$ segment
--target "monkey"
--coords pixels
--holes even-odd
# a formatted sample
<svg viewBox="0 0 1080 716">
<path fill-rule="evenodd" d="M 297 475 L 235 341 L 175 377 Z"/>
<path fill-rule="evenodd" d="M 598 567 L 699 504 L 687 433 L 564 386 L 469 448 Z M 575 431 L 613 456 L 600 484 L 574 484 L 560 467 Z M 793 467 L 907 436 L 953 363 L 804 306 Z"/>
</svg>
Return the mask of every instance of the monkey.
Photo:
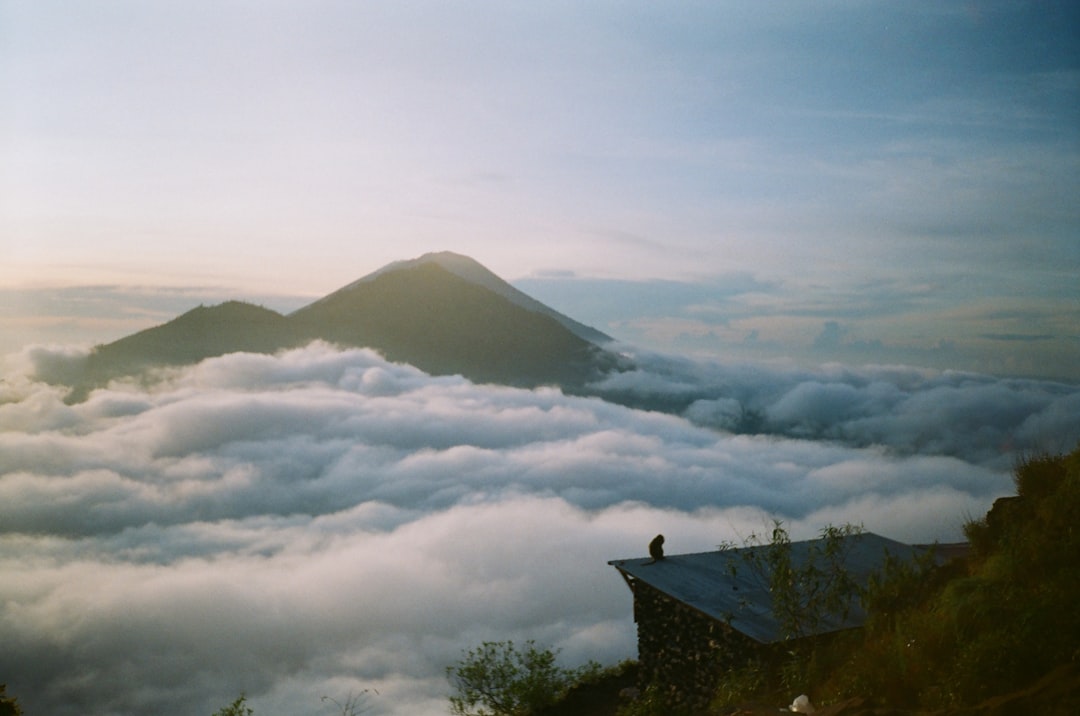
<svg viewBox="0 0 1080 716">
<path fill-rule="evenodd" d="M 659 534 L 649 543 L 649 552 L 651 560 L 645 563 L 646 565 L 655 563 L 660 560 L 664 559 L 663 546 L 665 539 L 663 535 Z"/>
</svg>

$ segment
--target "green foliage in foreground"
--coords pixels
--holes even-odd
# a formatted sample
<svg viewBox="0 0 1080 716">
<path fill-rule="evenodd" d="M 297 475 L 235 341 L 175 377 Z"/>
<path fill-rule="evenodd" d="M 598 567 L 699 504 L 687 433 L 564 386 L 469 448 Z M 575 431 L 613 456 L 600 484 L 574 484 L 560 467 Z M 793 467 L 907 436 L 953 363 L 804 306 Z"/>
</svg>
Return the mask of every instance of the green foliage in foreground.
<svg viewBox="0 0 1080 716">
<path fill-rule="evenodd" d="M 347 697 L 341 701 L 328 696 L 322 696 L 321 702 L 333 704 L 342 716 L 359 716 L 368 711 L 366 700 L 369 694 L 373 692 L 377 694 L 377 690 L 364 689 L 358 692 L 350 691 Z M 254 711 L 246 705 L 246 696 L 241 694 L 235 701 L 215 712 L 212 716 L 253 716 Z M 6 716 L 1 708 L 0 716 Z"/>
<path fill-rule="evenodd" d="M 821 530 L 819 542 L 811 545 L 805 559 L 799 565 L 793 561 L 790 537 L 782 522 L 776 520 L 769 539 L 753 534 L 743 542 L 745 549 L 740 552 L 742 564 L 734 563 L 731 568 L 733 576 L 740 572 L 746 573 L 767 589 L 771 597 L 771 610 L 779 622 L 784 640 L 793 640 L 816 632 L 827 617 L 838 614 L 846 617 L 858 592 L 857 584 L 845 567 L 850 545 L 848 538 L 863 533 L 863 527 L 854 525 L 827 526 Z"/>
<path fill-rule="evenodd" d="M 852 538 L 865 531 L 859 525 L 827 526 L 820 531 L 819 540 L 809 546 L 806 556 L 797 562 L 792 557 L 791 539 L 781 521 L 775 521 L 769 537 L 753 534 L 743 542 L 740 554 L 741 560 L 730 567 L 733 574 L 742 574 L 757 582 L 770 593 L 772 611 L 778 620 L 783 640 L 777 647 L 763 650 L 725 674 L 714 698 L 717 708 L 722 709 L 729 704 L 752 699 L 773 700 L 804 691 L 829 667 L 820 661 L 827 651 L 823 638 L 804 639 L 807 635 L 816 634 L 829 615 L 847 616 L 860 594 L 858 584 L 846 566 Z M 736 545 L 721 545 L 730 549 Z"/>
<path fill-rule="evenodd" d="M 447 677 L 457 692 L 449 698 L 451 713 L 460 716 L 527 716 L 555 703 L 564 696 L 571 686 L 594 677 L 601 672 L 600 664 L 593 662 L 576 669 L 561 668 L 556 663 L 557 652 L 550 649 L 538 649 L 530 639 L 521 650 L 512 641 L 496 642 L 485 642 L 479 647 L 468 650 L 458 665 L 447 667 Z"/>
<path fill-rule="evenodd" d="M 836 685 L 845 691 L 888 695 L 894 703 L 916 706 L 939 707 L 971 703 L 1027 686 L 1059 665 L 1080 659 L 1080 613 L 1075 606 L 1080 600 L 1080 529 L 1075 520 L 1080 511 L 1080 451 L 1079 447 L 1069 455 L 1030 457 L 1015 470 L 1017 497 L 999 501 L 985 518 L 967 523 L 964 530 L 972 546 L 972 555 L 957 571 L 929 581 L 916 573 L 897 575 L 892 587 L 886 581 L 877 594 L 910 594 L 910 600 L 886 611 L 871 602 L 872 618 L 855 658 L 850 659 Z"/>
<path fill-rule="evenodd" d="M 240 695 L 233 703 L 218 710 L 211 716 L 252 716 L 254 712 L 252 709 L 246 706 L 246 696 Z"/>
<path fill-rule="evenodd" d="M 21 708 L 17 702 L 17 698 L 6 695 L 6 684 L 0 684 L 0 716 L 21 716 L 22 712 Z"/>
<path fill-rule="evenodd" d="M 1000 500 L 985 518 L 969 522 L 964 528 L 972 549 L 967 559 L 939 569 L 930 557 L 915 563 L 890 562 L 862 595 L 870 617 L 865 629 L 815 649 L 811 661 L 819 665 L 813 685 L 820 700 L 870 694 L 896 707 L 940 708 L 967 705 L 1026 687 L 1061 664 L 1080 659 L 1080 612 L 1074 608 L 1080 598 L 1080 531 L 1075 520 L 1080 511 L 1080 450 L 1065 455 L 1030 457 L 1015 470 L 1016 497 Z"/>
<path fill-rule="evenodd" d="M 753 660 L 726 673 L 714 703 L 719 706 L 750 700 L 774 700 L 806 691 L 819 703 L 855 696 L 873 696 L 894 707 L 935 709 L 976 704 L 988 698 L 1023 689 L 1062 664 L 1080 661 L 1080 611 L 1074 607 L 1080 600 L 1080 528 L 1075 517 L 1080 513 L 1080 446 L 1068 455 L 1029 457 L 1014 471 L 1017 496 L 999 501 L 986 517 L 964 525 L 972 551 L 966 559 L 939 567 L 931 552 L 915 562 L 888 559 L 884 568 L 859 595 L 869 616 L 866 628 L 824 640 L 796 640 L 786 649 Z M 778 525 L 759 565 L 786 577 L 769 583 L 782 616 L 786 604 L 798 605 L 801 576 L 788 574 L 785 558 L 786 535 Z M 826 559 L 826 569 L 807 576 L 838 598 L 853 585 L 832 573 L 834 564 Z M 789 635 L 797 636 L 805 619 L 814 617 L 793 612 L 785 617 Z"/>
</svg>

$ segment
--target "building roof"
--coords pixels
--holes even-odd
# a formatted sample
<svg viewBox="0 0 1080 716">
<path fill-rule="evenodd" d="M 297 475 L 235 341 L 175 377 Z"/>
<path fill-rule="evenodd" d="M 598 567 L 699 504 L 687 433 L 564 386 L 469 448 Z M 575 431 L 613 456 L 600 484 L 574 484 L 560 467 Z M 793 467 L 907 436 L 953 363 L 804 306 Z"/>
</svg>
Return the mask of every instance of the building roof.
<svg viewBox="0 0 1080 716">
<path fill-rule="evenodd" d="M 749 568 L 745 559 L 745 551 L 768 549 L 767 545 L 670 556 L 655 562 L 647 558 L 609 560 L 631 585 L 636 579 L 707 616 L 730 624 L 733 628 L 760 643 L 774 643 L 783 639 L 782 626 L 772 612 L 768 578 Z M 845 564 L 849 575 L 860 585 L 865 585 L 870 575 L 882 568 L 887 553 L 898 559 L 912 559 L 923 550 L 870 533 L 845 537 Z M 815 633 L 822 634 L 863 625 L 866 616 L 857 600 L 853 600 L 848 614 L 825 615 Z M 822 539 L 790 543 L 792 564 L 797 569 L 807 564 L 822 544 Z"/>
</svg>

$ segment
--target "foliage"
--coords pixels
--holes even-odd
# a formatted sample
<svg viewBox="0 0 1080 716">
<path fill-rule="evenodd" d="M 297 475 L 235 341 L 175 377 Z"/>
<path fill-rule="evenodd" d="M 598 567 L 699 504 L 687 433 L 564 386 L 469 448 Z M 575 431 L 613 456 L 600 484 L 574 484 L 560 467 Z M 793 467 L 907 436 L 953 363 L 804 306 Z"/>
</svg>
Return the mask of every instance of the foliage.
<svg viewBox="0 0 1080 716">
<path fill-rule="evenodd" d="M 555 665 L 557 652 L 550 649 L 538 649 L 531 639 L 522 649 L 515 648 L 513 641 L 497 642 L 484 642 L 481 646 L 468 650 L 458 665 L 447 667 L 447 677 L 458 693 L 450 697 L 451 713 L 461 716 L 526 716 L 554 703 L 575 683 L 594 677 L 601 672 L 599 664 L 592 662 L 577 669 L 566 669 Z"/>
<path fill-rule="evenodd" d="M 772 675 L 765 662 L 760 658 L 751 658 L 741 665 L 730 669 L 725 673 L 713 697 L 714 708 L 718 709 L 771 692 L 770 683 Z"/>
<path fill-rule="evenodd" d="M 252 709 L 246 706 L 246 696 L 241 694 L 233 703 L 218 710 L 211 716 L 250 716 L 254 713 Z"/>
<path fill-rule="evenodd" d="M 650 685 L 632 701 L 619 707 L 617 711 L 617 716 L 685 716 L 686 711 L 672 706 L 668 697 L 657 685 Z"/>
<path fill-rule="evenodd" d="M 364 689 L 359 692 L 350 692 L 342 702 L 329 696 L 322 696 L 321 701 L 325 703 L 332 703 L 338 710 L 341 716 L 359 716 L 369 711 L 371 707 L 366 704 L 367 698 L 371 692 L 378 694 L 377 690 Z"/>
<path fill-rule="evenodd" d="M 17 701 L 17 697 L 8 696 L 6 692 L 6 684 L 0 684 L 0 716 L 20 716 L 23 712 Z"/>
<path fill-rule="evenodd" d="M 739 551 L 742 565 L 733 562 L 731 568 L 734 575 L 744 568 L 760 584 L 768 588 L 773 613 L 779 621 L 782 637 L 788 641 L 816 633 L 825 619 L 831 615 L 846 617 L 859 591 L 858 585 L 845 566 L 850 542 L 846 538 L 862 533 L 862 527 L 853 525 L 827 526 L 820 531 L 820 540 L 809 545 L 805 559 L 799 565 L 793 560 L 791 539 L 782 522 L 776 519 L 768 542 L 754 533 L 744 541 L 744 547 L 753 548 Z"/>
<path fill-rule="evenodd" d="M 1080 576 L 1075 555 L 1080 554 L 1080 531 L 1074 518 L 1080 513 L 1080 447 L 1068 455 L 1031 457 L 1018 464 L 1015 473 L 1017 496 L 999 500 L 984 519 L 970 521 L 964 528 L 972 546 L 968 561 L 943 570 L 924 563 L 884 575 L 866 597 L 871 617 L 862 641 L 844 667 L 834 674 L 830 687 L 838 694 L 875 694 L 898 706 L 937 708 L 966 704 L 1025 687 L 1061 664 L 1080 660 L 1080 616 L 1074 606 L 1080 598 Z"/>
<path fill-rule="evenodd" d="M 932 548 L 919 553 L 913 560 L 899 558 L 887 551 L 882 569 L 871 575 L 862 594 L 862 603 L 869 616 L 869 626 L 890 629 L 895 627 L 897 616 L 922 604 L 941 586 L 941 573 L 936 564 L 936 550 Z"/>
<path fill-rule="evenodd" d="M 783 643 L 770 651 L 763 650 L 741 665 L 726 672 L 714 697 L 717 707 L 748 699 L 772 697 L 802 690 L 832 663 L 833 657 L 820 647 L 824 640 L 819 637 L 811 642 L 803 637 L 818 634 L 828 618 L 847 616 L 860 593 L 858 583 L 846 566 L 851 537 L 862 533 L 862 527 L 854 525 L 827 526 L 820 531 L 820 539 L 805 546 L 806 553 L 795 559 L 790 537 L 782 522 L 776 520 L 767 539 L 754 533 L 745 539 L 737 559 L 730 565 L 731 575 L 749 577 L 770 594 L 772 612 L 778 621 Z"/>
</svg>

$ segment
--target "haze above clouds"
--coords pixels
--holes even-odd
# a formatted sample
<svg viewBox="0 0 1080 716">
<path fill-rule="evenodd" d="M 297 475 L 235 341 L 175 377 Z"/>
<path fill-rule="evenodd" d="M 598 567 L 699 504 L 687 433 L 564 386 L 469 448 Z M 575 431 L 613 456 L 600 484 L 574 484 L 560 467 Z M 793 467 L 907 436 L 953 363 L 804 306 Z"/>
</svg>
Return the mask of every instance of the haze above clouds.
<svg viewBox="0 0 1080 716">
<path fill-rule="evenodd" d="M 154 289 L 217 301 L 238 297 L 289 310 L 395 261 L 442 249 L 467 254 L 554 307 L 630 343 L 659 350 L 752 360 L 907 364 L 1079 381 L 1080 323 L 1075 277 L 1080 264 L 1080 53 L 1078 9 L 1070 2 L 822 3 L 503 3 L 170 3 L 1 0 L 0 5 L 0 291 L 0 353 L 34 341 L 110 341 L 188 309 L 195 301 L 163 315 Z M 57 288 L 74 300 L 57 303 Z"/>
<path fill-rule="evenodd" d="M 641 355 L 643 369 L 611 379 L 602 389 L 689 399 L 685 417 L 622 407 L 594 398 L 569 397 L 554 389 L 527 391 L 430 376 L 363 350 L 340 350 L 319 343 L 277 356 L 234 354 L 168 372 L 153 390 L 119 382 L 76 405 L 65 405 L 60 390 L 24 376 L 78 358 L 77 353 L 28 350 L 22 374 L 8 370 L 0 411 L 0 643 L 0 671 L 28 711 L 55 714 L 208 714 L 244 691 L 260 715 L 319 713 L 320 697 L 377 689 L 369 702 L 378 714 L 444 714 L 448 689 L 443 670 L 481 640 L 529 639 L 561 648 L 568 664 L 595 658 L 608 665 L 636 655 L 630 593 L 606 560 L 642 555 L 653 534 L 665 532 L 670 553 L 709 550 L 767 528 L 773 516 L 786 520 L 797 537 L 810 537 L 825 524 L 851 521 L 902 541 L 957 540 L 962 523 L 1011 490 L 1010 467 L 1018 451 L 1057 447 L 1044 442 L 1080 434 L 1080 389 L 1060 384 L 923 373 L 902 368 L 854 371 L 840 367 L 795 375 Z M 723 430 L 754 411 L 772 435 L 738 435 Z"/>
</svg>

